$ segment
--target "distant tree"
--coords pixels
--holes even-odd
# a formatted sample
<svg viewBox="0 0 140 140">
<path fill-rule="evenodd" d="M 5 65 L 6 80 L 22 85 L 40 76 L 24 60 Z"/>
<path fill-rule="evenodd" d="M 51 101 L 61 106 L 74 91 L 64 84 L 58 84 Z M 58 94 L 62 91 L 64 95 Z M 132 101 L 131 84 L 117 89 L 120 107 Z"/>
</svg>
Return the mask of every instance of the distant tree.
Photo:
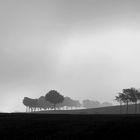
<svg viewBox="0 0 140 140">
<path fill-rule="evenodd" d="M 77 100 L 71 99 L 70 97 L 66 97 L 64 100 L 64 104 L 66 107 L 70 107 L 72 110 L 73 107 L 77 108 L 81 106 L 80 102 Z"/>
<path fill-rule="evenodd" d="M 140 95 L 140 93 L 137 89 L 133 88 L 131 88 L 129 94 L 129 96 L 130 100 L 129 98 L 130 102 L 135 103 L 135 113 L 137 113 L 137 103 L 139 99 Z"/>
<path fill-rule="evenodd" d="M 61 103 L 57 104 L 56 107 L 59 111 L 62 107 L 64 110 L 64 106 L 62 101 Z"/>
<path fill-rule="evenodd" d="M 104 102 L 101 104 L 101 108 L 102 107 L 112 106 L 112 103 L 108 102 Z"/>
<path fill-rule="evenodd" d="M 23 102 L 23 103 L 26 107 L 26 112 L 29 112 L 27 111 L 31 112 L 30 111 L 29 106 L 30 108 L 30 103 L 27 97 L 24 97 Z"/>
<path fill-rule="evenodd" d="M 44 96 L 40 96 L 42 97 L 39 97 L 38 102 L 39 103 L 37 103 L 40 110 L 47 108 L 46 107 L 46 101 Z"/>
<path fill-rule="evenodd" d="M 69 97 L 64 97 L 63 103 L 62 103 L 65 108 L 66 106 L 66 110 L 71 104 L 71 98 Z"/>
<path fill-rule="evenodd" d="M 96 101 L 92 101 L 92 100 L 87 99 L 82 101 L 82 106 L 86 108 L 96 108 L 101 106 L 100 102 Z"/>
<path fill-rule="evenodd" d="M 120 103 L 120 115 L 122 113 L 122 109 L 123 97 L 123 93 L 118 93 L 118 96 L 115 96 L 115 100 Z"/>
<path fill-rule="evenodd" d="M 45 109 L 50 109 L 51 108 L 52 110 L 53 106 L 52 103 L 51 103 L 48 101 L 46 101 L 45 96 L 41 96 L 38 100 L 38 106 L 42 109 L 47 110 Z"/>
<path fill-rule="evenodd" d="M 131 89 L 127 88 L 129 89 L 123 89 L 123 102 L 126 103 L 126 112 L 128 115 L 128 105 L 130 101 L 131 98 L 130 97 Z"/>
<path fill-rule="evenodd" d="M 71 110 L 74 106 L 76 108 L 81 107 L 81 103 L 77 100 L 74 100 L 69 97 L 64 97 L 64 99 L 62 103 L 60 104 L 59 105 L 59 106 L 64 108 L 65 107 L 67 108 L 65 109 L 71 108 Z"/>
<path fill-rule="evenodd" d="M 125 103 L 126 105 L 126 112 L 128 115 L 128 106 L 129 102 L 132 103 L 136 104 L 135 105 L 135 110 L 134 110 L 136 114 L 137 112 L 137 103 L 140 99 L 140 91 L 134 88 L 129 88 L 127 89 L 123 89 L 123 92 L 121 93 L 119 93 L 119 95 L 115 97 L 115 100 L 119 102 L 121 103 L 119 104 Z"/>
<path fill-rule="evenodd" d="M 79 100 L 73 100 L 73 107 L 77 108 L 81 107 L 81 102 L 80 104 Z"/>
<path fill-rule="evenodd" d="M 33 112 L 31 111 L 36 111 L 36 109 L 38 106 L 37 101 L 38 103 L 38 99 L 33 99 L 26 97 L 24 97 L 23 102 L 23 103 L 26 107 L 26 113 L 27 111 L 31 112 L 29 111 Z M 30 110 L 27 110 L 28 109 Z"/>
<path fill-rule="evenodd" d="M 71 110 L 73 106 L 73 100 L 69 97 L 64 97 L 64 100 L 62 104 L 64 104 L 62 105 L 66 107 L 67 110 L 70 106 Z"/>
<path fill-rule="evenodd" d="M 33 104 L 32 106 L 33 108 L 35 112 L 38 107 L 39 109 L 38 103 L 38 99 L 34 99 L 32 100 L 33 102 L 32 101 Z"/>
<path fill-rule="evenodd" d="M 63 102 L 64 98 L 62 95 L 55 90 L 52 90 L 48 92 L 45 96 L 46 101 L 48 101 L 53 104 L 55 111 L 56 109 L 56 105 Z"/>
<path fill-rule="evenodd" d="M 137 89 L 137 102 L 140 101 L 140 89 Z"/>
<path fill-rule="evenodd" d="M 38 100 L 39 99 L 30 99 L 30 107 L 32 112 L 35 112 L 38 107 L 38 102 L 37 104 Z"/>
</svg>

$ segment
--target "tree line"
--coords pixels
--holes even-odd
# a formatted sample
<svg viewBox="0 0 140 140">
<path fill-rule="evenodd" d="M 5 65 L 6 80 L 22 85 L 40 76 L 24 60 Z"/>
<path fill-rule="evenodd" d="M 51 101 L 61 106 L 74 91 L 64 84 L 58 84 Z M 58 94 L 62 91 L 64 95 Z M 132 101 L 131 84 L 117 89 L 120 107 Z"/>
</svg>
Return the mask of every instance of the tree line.
<svg viewBox="0 0 140 140">
<path fill-rule="evenodd" d="M 105 102 L 101 103 L 98 101 L 96 101 L 87 99 L 82 101 L 82 106 L 85 108 L 96 108 L 101 107 L 112 106 L 112 103 L 108 102 Z"/>
<path fill-rule="evenodd" d="M 55 109 L 53 110 L 60 109 L 64 109 L 65 106 L 67 109 L 70 108 L 72 109 L 74 107 L 76 108 L 81 106 L 80 102 L 78 100 L 74 100 L 69 97 L 65 97 L 55 90 L 52 90 L 50 91 L 44 96 L 42 96 L 37 99 L 32 99 L 28 97 L 24 97 L 23 102 L 23 103 L 26 107 L 26 112 L 31 112 L 43 110 L 50 110 Z"/>
<path fill-rule="evenodd" d="M 120 107 L 120 113 L 122 113 L 122 105 L 125 104 L 126 106 L 126 112 L 128 115 L 128 111 L 129 103 L 134 104 L 135 104 L 135 107 L 134 112 L 137 113 L 137 105 L 139 100 L 140 102 L 140 91 L 138 89 L 134 88 L 126 88 L 128 89 L 123 89 L 122 92 L 118 93 L 117 97 L 116 95 L 115 98 L 115 99 L 118 103 L 119 101 Z"/>
<path fill-rule="evenodd" d="M 72 98 L 68 97 L 65 97 L 58 92 L 59 91 L 54 90 L 50 90 L 45 96 L 42 96 L 36 99 L 32 99 L 28 97 L 24 97 L 23 102 L 23 103 L 26 107 L 26 112 L 31 112 L 45 110 L 50 110 L 54 109 L 52 110 L 69 109 L 78 108 L 82 107 L 87 108 L 94 108 L 106 106 L 110 106 L 113 104 L 106 102 L 105 102 L 101 104 L 100 102 L 96 101 L 89 100 L 87 99 L 82 101 L 82 103 L 81 104 L 79 100 L 70 99 Z"/>
</svg>

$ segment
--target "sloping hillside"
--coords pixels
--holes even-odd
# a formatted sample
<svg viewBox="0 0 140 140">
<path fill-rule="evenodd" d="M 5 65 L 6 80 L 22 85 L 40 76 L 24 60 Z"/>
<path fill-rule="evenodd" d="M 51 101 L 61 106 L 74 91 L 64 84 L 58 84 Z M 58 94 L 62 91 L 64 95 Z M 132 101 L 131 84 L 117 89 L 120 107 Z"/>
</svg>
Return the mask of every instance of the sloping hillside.
<svg viewBox="0 0 140 140">
<path fill-rule="evenodd" d="M 60 114 L 58 113 L 63 114 L 120 114 L 120 107 L 119 105 L 117 106 L 111 106 L 107 107 L 95 108 L 86 109 L 72 110 L 64 110 L 48 111 L 42 111 L 38 113 L 45 113 Z M 135 105 L 131 104 L 132 105 L 129 105 L 128 109 L 128 113 L 131 114 L 135 114 Z M 126 105 L 123 105 L 122 108 L 122 114 L 126 114 Z M 137 112 L 139 115 L 140 111 L 140 104 L 138 104 L 137 107 Z"/>
</svg>

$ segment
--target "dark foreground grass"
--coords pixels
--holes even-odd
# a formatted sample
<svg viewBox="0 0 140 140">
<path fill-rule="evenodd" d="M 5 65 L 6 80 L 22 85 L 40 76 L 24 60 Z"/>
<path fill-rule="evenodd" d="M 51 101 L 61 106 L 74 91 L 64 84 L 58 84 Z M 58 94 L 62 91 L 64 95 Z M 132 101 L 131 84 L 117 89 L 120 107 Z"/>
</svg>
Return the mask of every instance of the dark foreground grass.
<svg viewBox="0 0 140 140">
<path fill-rule="evenodd" d="M 84 114 L 79 115 L 65 114 L 28 114 L 20 113 L 18 114 L 15 113 L 11 114 L 0 114 L 0 140 L 6 139 L 15 140 L 24 140 L 22 139 L 30 140 L 34 139 L 35 140 L 52 140 L 52 139 L 56 140 L 61 139 L 59 140 L 65 139 L 65 140 L 69 139 L 73 140 L 74 139 L 79 139 L 104 138 L 102 139 L 109 138 L 107 139 L 112 138 L 112 139 L 117 138 L 119 139 L 128 137 L 133 139 L 140 136 L 140 115 L 88 115 Z"/>
</svg>

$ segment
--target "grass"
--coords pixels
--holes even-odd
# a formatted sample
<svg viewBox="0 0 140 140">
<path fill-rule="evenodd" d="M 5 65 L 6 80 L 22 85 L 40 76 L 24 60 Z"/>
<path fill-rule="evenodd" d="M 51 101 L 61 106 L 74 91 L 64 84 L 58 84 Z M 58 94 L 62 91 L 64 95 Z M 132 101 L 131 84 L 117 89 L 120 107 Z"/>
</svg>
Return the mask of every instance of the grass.
<svg viewBox="0 0 140 140">
<path fill-rule="evenodd" d="M 42 113 L 45 114 L 43 113 L 52 114 L 120 114 L 120 106 L 118 105 L 116 106 L 110 106 L 106 107 L 94 108 L 85 109 L 71 110 L 54 110 L 56 111 L 52 110 L 45 111 L 41 111 L 38 113 Z M 135 106 L 134 104 L 130 104 L 128 108 L 128 113 L 131 114 L 135 114 Z M 126 114 L 126 105 L 123 105 L 122 108 L 122 114 Z M 137 114 L 140 114 L 140 104 L 138 104 L 137 107 Z"/>
<path fill-rule="evenodd" d="M 66 139 L 64 140 L 83 139 L 99 138 L 105 139 L 106 138 L 112 138 L 110 139 L 119 138 L 117 139 L 129 137 L 133 139 L 139 136 L 140 124 L 140 105 L 139 103 L 137 114 L 134 114 L 134 105 L 129 105 L 129 114 L 126 115 L 126 106 L 122 106 L 122 114 L 120 115 L 120 106 L 115 106 L 98 108 L 90 109 L 68 110 L 45 111 L 38 112 L 34 113 L 0 113 L 0 140 L 7 139 L 14 140 L 28 140 L 26 139 L 33 140 L 59 140 Z"/>
<path fill-rule="evenodd" d="M 114 137 L 119 138 L 126 137 L 133 138 L 133 139 L 137 136 L 139 136 L 140 122 L 140 115 L 131 115 L 133 114 L 126 115 L 108 114 L 104 115 L 78 114 L 46 114 L 18 113 L 2 114 L 1 112 L 0 117 L 0 139 L 10 139 L 19 140 L 28 139 L 33 140 L 31 139 L 40 140 L 45 140 L 45 139 L 49 140 L 66 139 L 64 140 L 71 139 L 80 139 L 84 138 L 84 139 L 99 138 L 111 138 L 113 139 Z"/>
</svg>

